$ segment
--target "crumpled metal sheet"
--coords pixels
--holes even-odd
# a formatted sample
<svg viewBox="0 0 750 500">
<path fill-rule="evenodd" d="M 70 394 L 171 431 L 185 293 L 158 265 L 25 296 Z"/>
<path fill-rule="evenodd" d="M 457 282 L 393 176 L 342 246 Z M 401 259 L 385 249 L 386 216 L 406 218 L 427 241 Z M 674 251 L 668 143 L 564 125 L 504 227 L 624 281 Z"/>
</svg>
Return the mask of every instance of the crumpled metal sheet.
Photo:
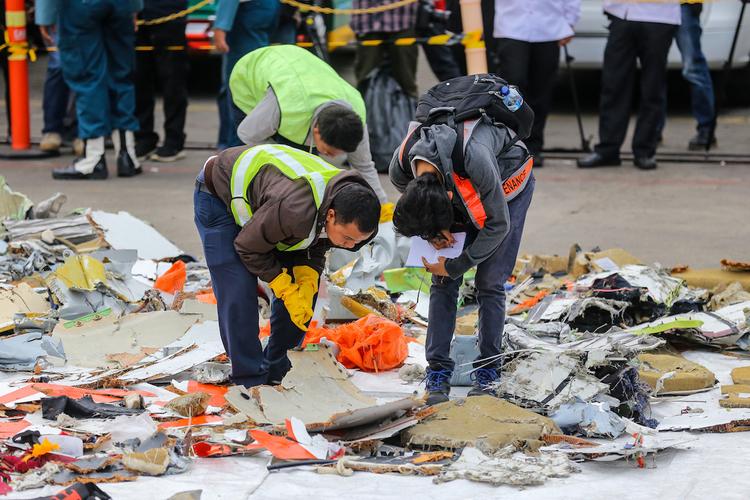
<svg viewBox="0 0 750 500">
<path fill-rule="evenodd" d="M 503 374 L 497 385 L 497 389 L 506 399 L 523 407 L 550 411 L 577 397 L 585 401 L 589 401 L 599 394 L 609 393 L 609 386 L 601 382 L 587 371 L 581 359 L 573 354 L 546 352 L 544 353 L 533 353 L 517 358 L 503 367 Z"/>
<path fill-rule="evenodd" d="M 612 411 L 606 402 L 586 402 L 577 397 L 576 400 L 561 405 L 550 417 L 566 434 L 578 433 L 588 437 L 604 437 L 613 439 L 618 437 L 624 433 L 627 426 L 626 422 Z"/>
<path fill-rule="evenodd" d="M 66 359 L 61 341 L 56 341 L 49 336 L 45 335 L 40 332 L 30 332 L 2 338 L 0 338 L 0 370 L 7 371 L 29 371 L 33 370 L 40 359 L 48 356 Z"/>
<path fill-rule="evenodd" d="M 657 337 L 645 335 L 636 335 L 627 331 L 614 331 L 602 334 L 589 333 L 579 334 L 577 340 L 558 343 L 558 339 L 570 339 L 570 328 L 563 323 L 545 323 L 520 326 L 514 323 L 509 323 L 505 326 L 503 344 L 511 350 L 533 349 L 559 353 L 566 352 L 577 352 L 581 353 L 597 351 L 602 351 L 608 355 L 613 354 L 628 356 L 640 352 L 653 350 L 666 344 L 665 340 Z"/>
</svg>

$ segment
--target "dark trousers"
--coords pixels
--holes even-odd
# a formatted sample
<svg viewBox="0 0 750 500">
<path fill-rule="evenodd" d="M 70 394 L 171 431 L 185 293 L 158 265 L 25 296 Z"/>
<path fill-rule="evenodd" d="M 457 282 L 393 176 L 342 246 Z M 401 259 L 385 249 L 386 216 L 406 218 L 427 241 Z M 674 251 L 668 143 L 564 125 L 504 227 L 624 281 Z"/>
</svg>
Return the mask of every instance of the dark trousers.
<svg viewBox="0 0 750 500">
<path fill-rule="evenodd" d="M 291 367 L 286 352 L 302 343 L 305 333 L 293 324 L 282 301 L 274 298 L 271 307 L 271 335 L 264 351 L 259 338 L 259 317 L 258 312 L 257 277 L 249 272 L 234 249 L 234 241 L 240 229 L 225 205 L 220 199 L 206 192 L 196 189 L 194 196 L 195 223 L 201 239 L 217 302 L 219 325 L 222 342 L 231 361 L 233 383 L 247 387 L 280 381 Z"/>
<path fill-rule="evenodd" d="M 391 73 L 406 94 L 413 97 L 417 97 L 416 71 L 418 55 L 418 45 L 404 46 L 397 46 L 393 44 L 383 44 L 376 46 L 356 46 L 355 74 L 359 88 L 371 71 L 380 66 L 386 59 L 390 61 Z M 356 37 L 360 40 L 398 38 L 414 36 L 413 31 L 409 30 L 395 33 L 370 33 Z"/>
<path fill-rule="evenodd" d="M 188 61 L 186 49 L 185 21 L 176 20 L 164 24 L 140 27 L 137 33 L 137 45 L 154 47 L 154 50 L 138 51 L 136 58 L 136 114 L 141 129 L 135 134 L 138 142 L 147 142 L 154 146 L 158 145 L 159 135 L 154 130 L 154 118 L 155 96 L 158 86 L 162 91 L 165 120 L 164 125 L 164 145 L 179 150 L 183 148 L 185 140 L 184 132 L 188 100 L 187 79 Z"/>
<path fill-rule="evenodd" d="M 425 44 L 422 47 L 431 69 L 439 81 L 443 81 L 458 77 L 464 74 L 454 51 L 454 47 L 442 45 L 429 45 Z"/>
<path fill-rule="evenodd" d="M 532 155 L 537 155 L 543 149 L 546 120 L 551 106 L 556 76 L 559 67 L 560 53 L 560 48 L 557 41 L 545 42 L 526 42 L 512 39 L 502 38 L 495 41 L 495 54 L 497 63 L 495 72 L 510 83 L 519 87 L 523 96 L 534 111 L 534 120 L 530 137 L 524 141 Z"/>
<path fill-rule="evenodd" d="M 490 257 L 478 265 L 475 281 L 479 306 L 479 359 L 496 356 L 502 352 L 502 337 L 505 320 L 505 284 L 510 276 L 515 265 L 528 209 L 533 195 L 535 180 L 532 176 L 524 190 L 508 204 L 510 231 L 501 244 Z M 447 277 L 434 276 L 430 290 L 429 317 L 426 345 L 426 357 L 431 369 L 436 370 L 444 369 L 452 371 L 455 365 L 450 356 L 450 346 L 455 328 L 458 294 L 463 278 L 453 280 Z M 501 360 L 496 358 L 490 362 L 478 362 L 477 366 L 499 367 Z M 477 230 L 469 230 L 467 236 L 466 247 L 472 242 L 477 234 Z"/>
<path fill-rule="evenodd" d="M 599 131 L 600 141 L 595 148 L 596 152 L 608 158 L 618 157 L 627 132 L 632 100 L 637 60 L 641 65 L 640 86 L 640 103 L 632 147 L 634 157 L 650 157 L 655 154 L 658 141 L 658 132 L 665 102 L 664 88 L 667 74 L 667 55 L 678 26 L 660 23 L 629 21 L 610 16 L 609 34 L 604 55 L 599 113 Z"/>
<path fill-rule="evenodd" d="M 240 111 L 233 103 L 229 86 L 230 75 L 236 63 L 245 55 L 258 48 L 268 46 L 278 23 L 280 4 L 277 0 L 255 0 L 255 1 L 239 3 L 232 28 L 227 34 L 227 42 L 230 51 L 222 57 L 222 81 L 217 100 L 220 122 L 217 149 L 221 150 L 242 144 L 237 135 L 237 126 L 241 119 L 239 115 Z"/>
<path fill-rule="evenodd" d="M 74 138 L 77 133 L 75 125 L 74 97 L 64 79 L 61 65 L 59 52 L 51 50 L 48 54 L 48 61 L 43 88 L 43 126 L 42 133 L 56 133 Z M 52 37 L 57 40 L 57 32 Z"/>
</svg>

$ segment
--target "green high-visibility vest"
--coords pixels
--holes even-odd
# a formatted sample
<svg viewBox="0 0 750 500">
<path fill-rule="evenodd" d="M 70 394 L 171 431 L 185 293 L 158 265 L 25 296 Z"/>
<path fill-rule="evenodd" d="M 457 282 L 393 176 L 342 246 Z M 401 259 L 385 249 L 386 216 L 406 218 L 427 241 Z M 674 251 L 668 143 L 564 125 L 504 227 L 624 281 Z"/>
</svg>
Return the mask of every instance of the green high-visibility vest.
<svg viewBox="0 0 750 500">
<path fill-rule="evenodd" d="M 314 155 L 285 145 L 260 145 L 248 149 L 239 156 L 233 165 L 230 186 L 232 195 L 231 210 L 237 225 L 244 226 L 252 219 L 252 210 L 247 198 L 247 191 L 252 181 L 262 167 L 271 164 L 290 179 L 305 179 L 310 185 L 314 199 L 316 208 L 320 208 L 328 181 L 342 171 Z M 317 226 L 317 209 L 316 218 L 309 236 L 295 245 L 289 246 L 279 242 L 276 246 L 278 250 L 289 251 L 301 250 L 309 247 L 315 239 Z"/>
<path fill-rule="evenodd" d="M 366 117 L 365 106 L 359 91 L 346 82 L 326 63 L 305 49 L 292 45 L 277 45 L 254 50 L 241 58 L 234 67 L 229 82 L 233 101 L 244 113 L 249 114 L 264 97 L 269 87 L 273 89 L 279 104 L 281 115 L 278 133 L 288 140 L 296 144 L 304 144 L 310 130 L 314 112 L 321 105 L 334 100 L 340 100 L 349 103 L 365 124 Z"/>
</svg>

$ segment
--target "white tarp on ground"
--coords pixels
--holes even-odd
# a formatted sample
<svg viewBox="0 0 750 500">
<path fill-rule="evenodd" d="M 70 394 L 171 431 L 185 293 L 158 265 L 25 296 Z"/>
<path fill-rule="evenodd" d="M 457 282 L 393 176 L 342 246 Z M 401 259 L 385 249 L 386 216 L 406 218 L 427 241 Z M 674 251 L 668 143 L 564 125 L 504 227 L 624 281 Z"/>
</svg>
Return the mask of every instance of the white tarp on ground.
<svg viewBox="0 0 750 500">
<path fill-rule="evenodd" d="M 331 498 L 345 494 L 353 498 L 379 500 L 387 498 L 428 498 L 432 500 L 472 498 L 533 499 L 597 499 L 621 495 L 629 500 L 652 499 L 666 500 L 696 498 L 745 499 L 750 488 L 750 476 L 746 471 L 747 451 L 750 447 L 750 432 L 724 434 L 665 432 L 658 435 L 670 438 L 695 439 L 688 450 L 669 450 L 648 458 L 646 469 L 639 469 L 630 461 L 579 463 L 582 472 L 566 478 L 548 480 L 544 485 L 519 489 L 507 486 L 495 487 L 463 480 L 434 485 L 431 478 L 385 474 L 356 473 L 350 477 L 320 475 L 307 468 L 267 473 L 268 455 L 195 460 L 188 472 L 180 475 L 158 478 L 141 477 L 133 483 L 101 484 L 101 488 L 118 500 L 150 498 L 165 499 L 176 493 L 199 489 L 203 490 L 202 499 L 218 500 L 251 498 L 288 500 L 299 498 Z M 733 368 L 750 364 L 747 360 L 701 351 L 691 351 L 684 354 L 688 359 L 702 364 L 715 373 L 720 383 L 730 383 L 729 371 Z M 697 399 L 717 397 L 718 388 L 706 393 L 667 399 L 653 405 L 656 418 L 678 415 L 685 406 L 695 407 Z M 16 499 L 31 498 L 59 491 L 61 487 L 47 487 L 43 489 L 11 494 L 4 498 Z M 382 392 L 402 393 L 404 382 L 388 377 L 389 372 L 382 375 Z"/>
</svg>

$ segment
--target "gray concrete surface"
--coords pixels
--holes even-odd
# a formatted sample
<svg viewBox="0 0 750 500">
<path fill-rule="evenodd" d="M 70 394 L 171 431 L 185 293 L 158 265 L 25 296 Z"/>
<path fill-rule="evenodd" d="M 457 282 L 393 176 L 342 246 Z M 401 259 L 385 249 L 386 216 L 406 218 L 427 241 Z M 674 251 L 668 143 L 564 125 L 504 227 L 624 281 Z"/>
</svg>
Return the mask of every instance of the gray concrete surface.
<svg viewBox="0 0 750 500">
<path fill-rule="evenodd" d="M 626 248 L 647 262 L 659 262 L 665 265 L 717 266 L 722 257 L 750 261 L 750 235 L 748 197 L 750 190 L 750 165 L 727 165 L 692 163 L 663 163 L 657 171 L 643 172 L 626 163 L 622 167 L 592 171 L 578 170 L 570 160 L 548 160 L 545 167 L 536 171 L 537 189 L 527 221 L 522 247 L 523 252 L 566 254 L 571 244 L 578 243 L 584 248 L 616 246 Z M 52 167 L 70 162 L 72 157 L 20 162 L 0 159 L 0 172 L 14 189 L 24 192 L 37 202 L 59 190 L 69 196 L 68 208 L 91 207 L 112 211 L 126 210 L 148 221 L 186 251 L 197 256 L 201 254 L 200 243 L 192 221 L 192 197 L 194 177 L 212 150 L 191 150 L 185 159 L 173 164 L 145 163 L 145 175 L 132 179 L 111 178 L 103 182 L 52 181 L 49 171 Z M 730 109 L 721 119 L 718 132 L 720 152 L 750 155 L 750 109 Z M 188 140 L 194 143 L 213 143 L 218 124 L 214 96 L 204 94 L 191 97 L 188 120 Z M 556 111 L 549 119 L 547 147 L 574 148 L 580 144 L 574 114 Z M 683 151 L 693 129 L 692 119 L 684 111 L 670 116 L 664 139 L 663 151 Z M 32 75 L 32 135 L 38 138 L 41 127 L 41 82 L 44 66 L 35 65 Z M 588 107 L 584 119 L 588 133 L 596 134 L 596 110 Z M 422 59 L 419 80 L 422 89 L 432 84 L 434 79 Z M 396 194 L 384 176 L 383 183 L 393 200 Z M 114 166 L 114 159 L 109 153 L 110 171 Z M 1 124 L 0 137 L 6 132 Z"/>
</svg>

